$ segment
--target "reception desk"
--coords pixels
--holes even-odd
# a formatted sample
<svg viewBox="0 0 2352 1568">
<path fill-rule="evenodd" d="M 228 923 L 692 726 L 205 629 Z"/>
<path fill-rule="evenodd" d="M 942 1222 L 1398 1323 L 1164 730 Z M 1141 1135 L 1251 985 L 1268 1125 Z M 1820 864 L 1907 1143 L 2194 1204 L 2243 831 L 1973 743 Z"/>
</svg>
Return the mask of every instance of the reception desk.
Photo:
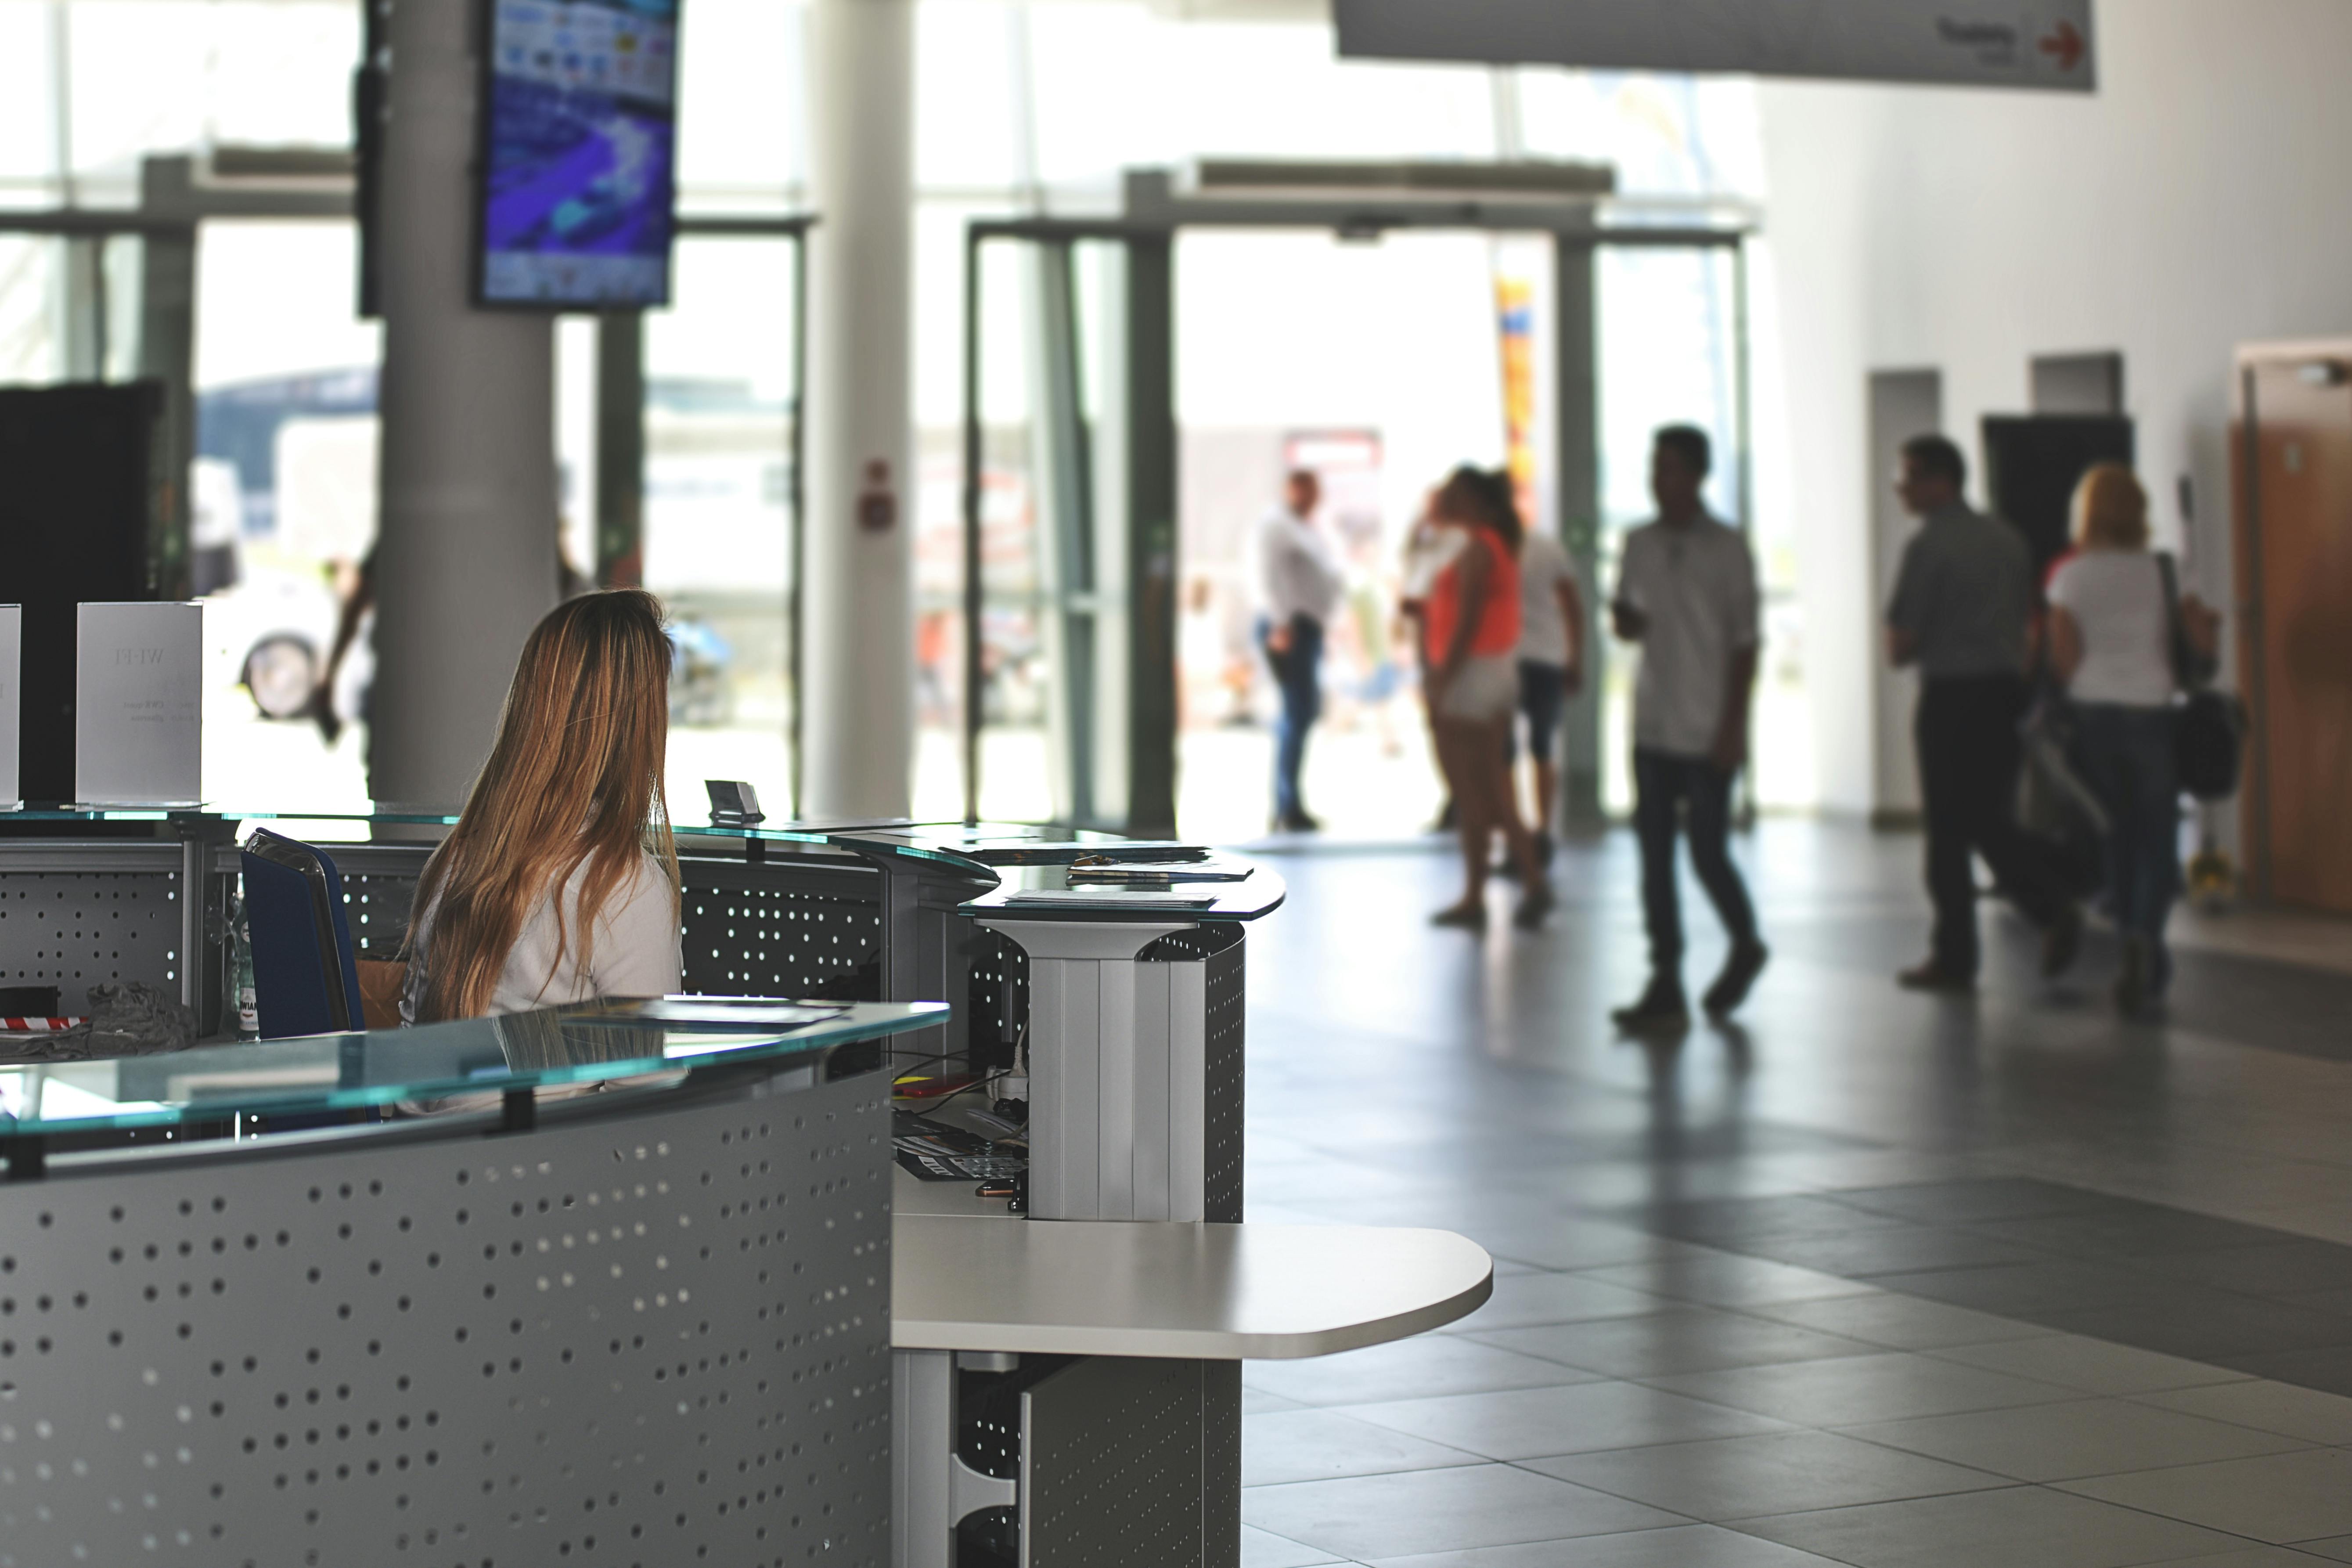
<svg viewBox="0 0 2352 1568">
<path fill-rule="evenodd" d="M 16 1179 L 0 1186 L 0 1561 L 28 1567 L 161 1562 L 215 1565 L 880 1563 L 889 1548 L 889 1152 L 886 1040 L 939 1024 L 938 1005 L 849 1005 L 796 1010 L 673 1006 L 660 1018 L 592 1008 L 51 1068 L 32 1107 L 31 1068 L 0 1071 L 0 1142 Z M 241 1126 L 343 1110 L 389 1117 L 346 1128 L 239 1137 Z"/>
</svg>

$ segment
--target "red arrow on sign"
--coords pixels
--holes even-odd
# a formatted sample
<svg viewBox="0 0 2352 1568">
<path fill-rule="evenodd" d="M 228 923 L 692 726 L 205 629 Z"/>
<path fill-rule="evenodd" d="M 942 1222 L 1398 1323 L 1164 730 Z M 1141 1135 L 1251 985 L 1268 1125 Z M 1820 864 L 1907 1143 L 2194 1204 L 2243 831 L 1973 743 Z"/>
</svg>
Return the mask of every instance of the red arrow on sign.
<svg viewBox="0 0 2352 1568">
<path fill-rule="evenodd" d="M 2040 40 L 2039 47 L 2042 51 L 2054 57 L 2061 71 L 2072 71 L 2079 62 L 2084 50 L 2084 40 L 2071 22 L 2060 21 L 2052 34 Z"/>
</svg>

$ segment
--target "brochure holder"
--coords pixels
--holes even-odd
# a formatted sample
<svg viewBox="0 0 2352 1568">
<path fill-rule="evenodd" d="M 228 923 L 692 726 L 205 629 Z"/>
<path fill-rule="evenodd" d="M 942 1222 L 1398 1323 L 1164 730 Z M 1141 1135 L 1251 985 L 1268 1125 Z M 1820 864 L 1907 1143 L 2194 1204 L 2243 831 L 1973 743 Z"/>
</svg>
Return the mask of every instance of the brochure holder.
<svg viewBox="0 0 2352 1568">
<path fill-rule="evenodd" d="M 76 799 L 82 805 L 194 806 L 201 800 L 203 607 L 199 603 L 85 603 L 79 605 L 75 726 Z"/>
</svg>

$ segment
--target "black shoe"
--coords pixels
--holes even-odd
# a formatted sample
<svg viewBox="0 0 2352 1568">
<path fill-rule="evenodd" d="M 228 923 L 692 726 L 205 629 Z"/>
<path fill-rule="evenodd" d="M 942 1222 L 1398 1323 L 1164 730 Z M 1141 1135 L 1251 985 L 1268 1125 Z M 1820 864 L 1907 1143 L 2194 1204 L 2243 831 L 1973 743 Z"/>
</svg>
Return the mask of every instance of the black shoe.
<svg viewBox="0 0 2352 1568">
<path fill-rule="evenodd" d="M 1483 903 L 1460 903 L 1442 910 L 1430 917 L 1430 923 L 1435 927 L 1461 929 L 1481 933 L 1486 929 L 1488 919 L 1486 910 Z"/>
<path fill-rule="evenodd" d="M 1557 842 L 1549 832 L 1538 832 L 1534 838 L 1538 866 L 1548 872 L 1551 868 L 1557 849 Z"/>
<path fill-rule="evenodd" d="M 2041 973 L 2044 981 L 2060 977 L 2073 963 L 2080 951 L 2083 922 L 2079 910 L 2071 901 L 2062 906 L 2060 911 L 2044 930 L 2042 943 Z"/>
<path fill-rule="evenodd" d="M 1686 1028 L 1690 1022 L 1689 1009 L 1679 981 L 1667 976 L 1654 977 L 1637 1003 L 1612 1011 L 1612 1020 L 1620 1029 L 1635 1032 Z"/>
<path fill-rule="evenodd" d="M 1539 879 L 1527 890 L 1513 917 L 1514 924 L 1520 930 L 1532 931 L 1541 929 L 1546 917 L 1555 905 L 1556 900 L 1549 883 Z"/>
<path fill-rule="evenodd" d="M 2134 935 L 2126 937 L 2123 946 L 2121 969 L 2114 984 L 2113 996 L 2118 1010 L 2128 1016 L 2136 1016 L 2147 1010 L 2151 998 L 2151 964 L 2148 948 L 2144 937 Z"/>
<path fill-rule="evenodd" d="M 1276 817 L 1274 826 L 1276 831 L 1289 833 L 1310 833 L 1321 831 L 1322 823 L 1303 811 L 1289 815 Z"/>
<path fill-rule="evenodd" d="M 1930 959 L 1897 973 L 1897 984 L 1906 989 L 1940 994 L 1958 994 L 1973 993 L 1976 984 L 1974 976 L 1946 969 L 1934 959 Z"/>
<path fill-rule="evenodd" d="M 1752 940 L 1734 946 L 1721 970 L 1703 995 L 1703 1006 L 1708 1015 L 1719 1017 L 1732 1013 L 1743 1003 L 1769 960 L 1769 949 L 1759 942 Z"/>
</svg>

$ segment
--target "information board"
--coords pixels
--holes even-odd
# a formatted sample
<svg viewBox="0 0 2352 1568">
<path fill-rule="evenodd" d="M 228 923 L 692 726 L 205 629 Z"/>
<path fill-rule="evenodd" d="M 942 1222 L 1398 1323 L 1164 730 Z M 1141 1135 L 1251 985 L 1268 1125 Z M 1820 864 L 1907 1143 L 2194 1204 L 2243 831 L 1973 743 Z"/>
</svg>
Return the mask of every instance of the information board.
<svg viewBox="0 0 2352 1568">
<path fill-rule="evenodd" d="M 1990 0 L 1333 0 L 1339 51 L 1343 57 L 1561 64 L 1584 68 L 1823 78 L 2089 91 L 2095 89 L 2091 0 L 2042 0 L 2024 6 Z"/>
</svg>

